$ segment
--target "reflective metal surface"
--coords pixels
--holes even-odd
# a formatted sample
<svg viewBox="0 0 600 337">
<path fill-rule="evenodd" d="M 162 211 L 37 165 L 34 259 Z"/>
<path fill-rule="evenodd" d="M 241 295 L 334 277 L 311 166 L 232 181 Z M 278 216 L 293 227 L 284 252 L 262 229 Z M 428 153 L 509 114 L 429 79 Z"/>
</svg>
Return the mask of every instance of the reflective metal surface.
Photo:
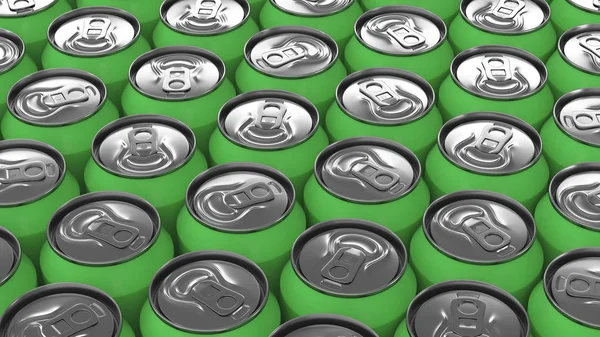
<svg viewBox="0 0 600 337">
<path fill-rule="evenodd" d="M 563 57 L 567 62 L 583 71 L 591 73 L 595 75 L 600 75 L 600 24 L 589 24 L 575 27 L 565 32 L 559 39 L 559 51 Z"/>
<path fill-rule="evenodd" d="M 354 0 L 271 0 L 271 3 L 283 11 L 293 14 L 304 16 L 325 16 L 334 14 L 344 10 L 349 7 L 354 3 Z"/>
<path fill-rule="evenodd" d="M 592 146 L 600 146 L 600 89 L 596 88 L 586 88 L 568 94 L 560 98 L 555 105 L 554 118 L 561 130 L 573 138 Z"/>
<path fill-rule="evenodd" d="M 550 17 L 550 8 L 548 4 L 545 0 L 463 0 L 461 3 L 461 12 L 464 18 L 471 24 L 486 31 L 503 34 L 523 34 L 537 30 L 546 24 Z"/>
<path fill-rule="evenodd" d="M 580 8 L 591 12 L 600 14 L 600 0 L 566 0 L 570 3 Z"/>
<path fill-rule="evenodd" d="M 563 170 L 553 178 L 550 187 L 550 197 L 558 212 L 574 223 L 587 229 L 596 231 L 600 231 L 600 163 L 582 163 L 570 167 Z"/>
<path fill-rule="evenodd" d="M 23 57 L 25 53 L 24 50 L 24 43 L 20 37 L 14 33 L 0 28 L 0 74 L 8 71 L 17 65 Z"/>
<path fill-rule="evenodd" d="M 269 337 L 378 337 L 375 333 L 365 325 L 353 319 L 343 316 L 327 314 L 315 314 L 298 317 L 288 321 L 275 330 Z"/>
<path fill-rule="evenodd" d="M 4 283 L 8 281 L 18 268 L 21 257 L 21 249 L 17 238 L 13 234 L 3 227 L 0 227 L 0 286 Z"/>
<path fill-rule="evenodd" d="M 249 14 L 249 6 L 245 0 L 166 0 L 161 7 L 161 16 L 164 23 L 169 27 L 177 31 L 188 34 L 197 35 L 210 35 L 221 34 L 233 30 L 245 22 Z"/>
<path fill-rule="evenodd" d="M 32 15 L 42 11 L 54 5 L 58 0 L 2 0 L 0 3 L 0 17 L 15 17 Z"/>
</svg>

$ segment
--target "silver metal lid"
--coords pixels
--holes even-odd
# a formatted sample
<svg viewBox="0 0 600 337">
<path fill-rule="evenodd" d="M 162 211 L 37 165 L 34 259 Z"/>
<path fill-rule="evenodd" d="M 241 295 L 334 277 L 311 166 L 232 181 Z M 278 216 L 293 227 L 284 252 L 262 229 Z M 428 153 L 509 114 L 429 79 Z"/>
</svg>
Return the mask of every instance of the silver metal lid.
<svg viewBox="0 0 600 337">
<path fill-rule="evenodd" d="M 550 18 L 551 13 L 549 3 L 545 0 L 462 0 L 460 7 L 461 13 L 464 19 L 472 25 L 485 31 L 500 34 L 514 35 L 525 34 L 539 29 L 547 24 Z"/>
<path fill-rule="evenodd" d="M 192 130 L 184 124 L 173 118 L 165 116 L 148 114 L 124 117 L 110 123 L 100 130 L 93 140 L 92 147 L 92 156 L 96 163 L 112 174 L 123 176 L 129 178 L 145 178 L 154 177 L 170 173 L 182 166 L 192 157 L 196 147 L 196 141 Z"/>
<path fill-rule="evenodd" d="M 16 237 L 9 231 L 3 227 L 0 226 L 0 286 L 11 278 L 18 268 L 21 257 L 21 250 L 20 245 Z"/>
<path fill-rule="evenodd" d="M 312 28 L 296 26 L 282 26 L 264 30 L 252 36 L 245 46 L 244 50 L 247 63 L 260 72 L 271 76 L 285 78 L 299 78 L 313 76 L 330 68 L 338 58 L 338 47 L 335 41 L 329 36 L 322 32 Z"/>
<path fill-rule="evenodd" d="M 339 106 L 346 114 L 362 122 L 377 125 L 400 125 L 409 123 L 419 119 L 429 113 L 435 103 L 435 93 L 430 84 L 422 78 L 413 73 L 398 69 L 390 68 L 373 68 L 355 72 L 346 77 L 338 86 L 336 92 L 336 99 Z"/>
<path fill-rule="evenodd" d="M 4 1 L 0 1 L 0 17 L 20 17 L 32 15 L 36 14 L 49 8 L 53 6 L 58 0 L 6 0 Z"/>
<path fill-rule="evenodd" d="M 106 101 L 106 88 L 103 82 L 96 76 L 87 72 L 75 69 L 51 69 L 37 72 L 22 79 L 13 86 L 8 94 L 7 103 L 10 113 L 16 118 L 26 123 L 41 126 L 62 126 L 76 123 L 88 118 L 101 109 Z"/>
<path fill-rule="evenodd" d="M 475 47 L 464 51 L 455 57 L 451 65 L 451 75 L 455 83 L 473 95 L 498 100 L 512 100 L 528 97 L 540 91 L 546 84 L 548 73 L 544 63 L 533 55 L 523 50 L 507 46 L 493 45 Z"/>
<path fill-rule="evenodd" d="M 275 225 L 285 218 L 292 210 L 295 199 L 295 193 L 294 188 L 290 180 L 280 172 L 267 166 L 253 163 L 230 163 L 216 166 L 205 171 L 195 178 L 188 188 L 186 195 L 186 204 L 189 212 L 199 223 L 219 231 L 240 233 L 258 231 L 263 230 Z"/>
<path fill-rule="evenodd" d="M 237 329 L 255 318 L 262 310 L 266 303 L 269 292 L 266 276 L 255 263 L 244 257 L 233 253 L 222 251 L 198 251 L 178 256 L 169 262 L 158 271 L 154 277 L 150 286 L 149 297 L 151 306 L 156 314 L 166 323 L 180 330 L 191 333 L 219 333 Z"/>
<path fill-rule="evenodd" d="M 23 40 L 16 34 L 10 31 L 0 28 L 0 74 L 7 72 L 13 68 L 20 63 L 25 54 L 25 46 Z"/>
<path fill-rule="evenodd" d="M 585 144 L 596 147 L 600 147 L 600 88 L 586 88 L 570 92 L 559 98 L 555 104 L 553 114 L 555 122 L 562 131 L 569 136 L 574 139 Z"/>
<path fill-rule="evenodd" d="M 570 3 L 586 11 L 591 12 L 596 14 L 600 14 L 600 0 L 566 0 Z"/>
<path fill-rule="evenodd" d="M 270 150 L 281 150 L 295 146 L 307 140 L 316 132 L 319 122 L 319 116 L 318 111 L 312 103 L 303 97 L 291 92 L 275 90 L 261 90 L 241 94 L 230 100 L 221 108 L 218 118 L 218 127 L 223 135 L 236 144 L 253 149 Z"/>
<path fill-rule="evenodd" d="M 493 264 L 504 263 L 520 256 L 529 250 L 535 239 L 536 229 L 534 220 L 530 213 L 520 204 L 514 200 L 500 194 L 486 191 L 460 191 L 445 195 L 432 203 L 426 211 L 423 220 L 423 229 L 430 243 L 443 253 L 451 257 L 465 262 L 479 264 Z"/>
<path fill-rule="evenodd" d="M 66 172 L 64 157 L 54 148 L 47 144 L 32 140 L 17 139 L 0 141 L 0 207 L 10 207 L 30 203 L 39 200 L 54 191 L 61 183 Z"/>
<path fill-rule="evenodd" d="M 225 77 L 226 71 L 224 62 L 216 55 L 207 50 L 190 46 L 174 46 L 155 49 L 142 55 L 135 60 L 129 70 L 129 79 L 132 86 L 139 92 L 149 97 L 160 100 L 175 100 L 180 101 L 194 99 L 208 94 L 220 86 Z"/>
<path fill-rule="evenodd" d="M 111 7 L 84 7 L 67 12 L 53 21 L 48 30 L 48 40 L 55 49 L 67 54 L 80 57 L 100 57 L 118 52 L 127 48 L 136 41 L 140 33 L 140 24 L 136 17 L 123 10 Z"/>
<path fill-rule="evenodd" d="M 357 203 L 384 203 L 398 199 L 409 193 L 416 187 L 421 175 L 421 166 L 416 156 L 409 150 L 400 144 L 386 139 L 374 137 L 356 137 L 342 140 L 330 145 L 321 152 L 316 160 L 314 172 L 316 178 L 320 185 L 330 193 L 341 199 Z"/>
<path fill-rule="evenodd" d="M 312 314 L 314 315 L 301 316 L 288 321 L 276 329 L 269 337 L 378 337 L 376 333 L 364 324 L 356 320 L 344 316 L 327 314 Z"/>
<path fill-rule="evenodd" d="M 600 297 L 600 263 L 600 248 L 592 247 L 568 251 L 551 262 L 544 273 L 544 287 L 547 297 L 557 310 L 567 317 L 581 325 L 600 330 L 600 308 L 598 304 Z"/>
<path fill-rule="evenodd" d="M 586 24 L 569 29 L 559 38 L 558 49 L 563 59 L 575 67 L 583 71 L 596 75 L 600 75 L 600 24 Z"/>
<path fill-rule="evenodd" d="M 162 22 L 168 27 L 178 32 L 190 35 L 216 35 L 226 33 L 235 29 L 247 21 L 250 11 L 250 7 L 247 0 L 165 0 L 161 6 L 160 11 Z"/>
<path fill-rule="evenodd" d="M 471 281 L 448 281 L 433 285 L 418 294 L 409 306 L 406 319 L 408 331 L 411 337 L 430 337 L 434 336 L 455 337 L 528 337 L 530 333 L 530 325 L 527 313 L 523 307 L 512 295 L 501 289 L 486 283 Z"/>
<path fill-rule="evenodd" d="M 361 297 L 373 295 L 388 288 L 397 282 L 403 276 L 407 263 L 407 252 L 403 243 L 393 232 L 382 226 L 372 222 L 356 219 L 338 219 L 320 223 L 311 227 L 298 237 L 293 246 L 292 251 L 291 263 L 297 275 L 305 283 L 319 292 L 340 297 Z"/>
<path fill-rule="evenodd" d="M 351 6 L 354 2 L 354 0 L 270 0 L 275 7 L 285 12 L 299 16 L 314 17 L 319 17 L 332 15 L 342 11 Z"/>
<path fill-rule="evenodd" d="M 446 40 L 447 29 L 445 23 L 436 15 L 422 8 L 407 6 L 384 6 L 367 11 L 359 17 L 355 24 L 355 34 L 359 41 L 369 48 L 386 54 L 407 56 L 425 53 L 436 48 Z"/>
<path fill-rule="evenodd" d="M 96 288 L 81 284 L 69 283 L 57 283 L 36 288 L 21 297 L 11 304 L 0 318 L 0 335 L 7 337 L 42 336 L 54 337 L 63 336 L 111 337 L 118 337 L 121 331 L 122 323 L 121 313 L 117 304 L 110 296 Z"/>
<path fill-rule="evenodd" d="M 537 162 L 542 152 L 542 143 L 541 138 L 535 129 L 518 118 L 506 114 L 491 112 L 472 112 L 454 118 L 444 124 L 441 129 L 438 138 L 438 147 L 446 158 L 456 165 L 464 169 L 478 174 L 495 175 L 507 175 L 516 173 L 528 168 Z"/>
<path fill-rule="evenodd" d="M 101 266 L 119 264 L 133 259 L 147 251 L 155 243 L 160 231 L 160 219 L 157 211 L 152 205 L 143 199 L 132 194 L 112 191 L 91 193 L 74 198 L 56 211 L 50 221 L 47 232 L 47 240 L 54 251 L 65 259 L 82 265 Z"/>
</svg>

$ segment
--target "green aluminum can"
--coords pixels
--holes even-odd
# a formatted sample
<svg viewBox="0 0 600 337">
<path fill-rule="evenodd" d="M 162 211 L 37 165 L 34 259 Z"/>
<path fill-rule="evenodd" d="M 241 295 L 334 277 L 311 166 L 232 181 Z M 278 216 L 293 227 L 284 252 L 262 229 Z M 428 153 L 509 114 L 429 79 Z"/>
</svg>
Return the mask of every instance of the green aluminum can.
<svg viewBox="0 0 600 337">
<path fill-rule="evenodd" d="M 404 5 L 418 7 L 425 9 L 435 14 L 441 18 L 447 26 L 450 24 L 459 11 L 459 8 L 461 0 L 446 0 L 442 1 L 438 0 L 360 0 L 363 7 L 367 10 L 369 10 L 384 6 L 395 5 Z"/>
<path fill-rule="evenodd" d="M 422 78 L 412 73 L 393 68 L 371 68 L 356 72 L 346 77 L 338 86 L 336 90 L 336 100 L 327 111 L 325 125 L 331 141 L 337 141 L 348 138 L 363 136 L 375 136 L 389 139 L 404 145 L 414 153 L 422 162 L 436 141 L 438 132 L 443 123 L 441 115 L 435 104 L 436 97 L 433 88 Z"/>
<path fill-rule="evenodd" d="M 313 337 L 317 336 L 356 337 L 378 337 L 374 331 L 359 321 L 349 318 L 345 316 L 328 314 L 314 314 L 300 317 L 290 320 L 279 327 L 268 337 Z"/>
<path fill-rule="evenodd" d="M 554 98 L 550 88 L 547 84 L 548 72 L 544 64 L 533 55 L 525 51 L 511 47 L 496 45 L 488 45 L 471 48 L 457 55 L 453 61 L 450 70 L 450 75 L 445 79 L 440 88 L 438 106 L 445 121 L 464 114 L 475 111 L 492 111 L 505 113 L 521 119 L 539 130 L 551 114 L 554 102 Z"/>
<path fill-rule="evenodd" d="M 216 166 L 204 172 L 194 179 L 188 188 L 186 196 L 186 206 L 181 211 L 177 220 L 177 237 L 180 251 L 184 253 L 202 250 L 226 250 L 245 256 L 256 263 L 266 275 L 273 293 L 278 294 L 279 279 L 282 269 L 289 258 L 293 243 L 306 228 L 306 219 L 303 209 L 296 200 L 294 188 L 290 180 L 281 173 L 267 166 L 251 163 L 232 163 Z"/>
<path fill-rule="evenodd" d="M 514 200 L 498 193 L 472 190 L 450 193 L 434 201 L 424 214 L 422 230 L 417 231 L 411 241 L 410 258 L 421 290 L 441 282 L 460 279 L 473 280 L 489 283 L 506 290 L 525 305 L 531 291 L 541 278 L 544 259 L 542 248 L 536 237 L 536 228 L 534 219 L 527 209 Z"/>
<path fill-rule="evenodd" d="M 407 250 L 401 240 L 391 231 L 376 223 L 355 219 L 338 219 L 317 224 L 306 231 L 295 241 L 292 251 L 291 258 L 281 274 L 281 306 L 284 320 L 317 313 L 328 313 L 342 315 L 358 320 L 370 327 L 381 337 L 392 337 L 398 325 L 405 316 L 409 304 L 416 294 L 416 281 L 414 273 L 408 262 Z"/>
<path fill-rule="evenodd" d="M 16 237 L 5 228 L 0 227 L 0 318 L 12 302 L 25 293 L 37 287 L 37 275 L 36 270 L 30 259 L 21 251 L 20 245 Z"/>
<path fill-rule="evenodd" d="M 225 64 L 228 77 L 233 81 L 235 72 L 243 57 L 244 45 L 254 34 L 258 33 L 259 29 L 255 21 L 250 15 L 250 5 L 247 0 L 165 0 L 160 9 L 161 21 L 153 33 L 153 42 L 156 47 L 179 45 L 195 46 L 209 50 L 219 56 Z"/>
<path fill-rule="evenodd" d="M 600 23 L 600 3 L 596 0 L 558 0 L 550 3 L 552 12 L 551 20 L 559 36 L 573 27 L 585 24 Z"/>
<path fill-rule="evenodd" d="M 92 144 L 92 158 L 88 161 L 84 173 L 85 189 L 90 192 L 105 191 L 120 191 L 135 194 L 150 202 L 159 212 L 162 226 L 174 237 L 176 219 L 179 212 L 184 205 L 186 189 L 190 182 L 201 172 L 207 168 L 206 158 L 196 149 L 194 136 L 191 129 L 173 118 L 156 115 L 137 115 L 122 118 L 110 123 L 99 131 Z"/>
<path fill-rule="evenodd" d="M 1 120 L 0 127 L 4 139 L 28 138 L 44 142 L 56 148 L 64 157 L 69 170 L 83 187 L 84 167 L 91 156 L 90 149 L 95 134 L 105 125 L 119 118 L 119 113 L 116 107 L 107 97 L 106 87 L 98 77 L 84 71 L 73 69 L 52 69 L 37 72 L 22 79 L 12 88 L 8 95 L 8 111 Z"/>
<path fill-rule="evenodd" d="M 314 162 L 319 154 L 329 143 L 327 135 L 319 125 L 319 116 L 316 107 L 306 99 L 300 96 L 289 92 L 273 90 L 260 90 L 246 93 L 238 96 L 225 104 L 219 113 L 218 122 L 218 128 L 211 137 L 209 147 L 211 164 L 216 165 L 234 162 L 253 162 L 262 164 L 272 167 L 286 175 L 292 182 L 298 196 L 302 196 L 305 183 L 312 173 Z"/>
<path fill-rule="evenodd" d="M 568 166 L 583 162 L 600 161 L 600 137 L 598 131 L 600 127 L 600 88 L 586 88 L 570 92 L 558 99 L 554 108 L 553 117 L 546 122 L 540 132 L 544 146 L 544 155 L 548 162 L 552 176 Z"/>
<path fill-rule="evenodd" d="M 57 18 L 53 21 L 48 30 L 48 38 L 49 42 L 42 54 L 42 64 L 44 69 L 57 68 L 75 68 L 87 71 L 99 77 L 106 84 L 108 97 L 119 107 L 122 93 L 128 82 L 128 70 L 133 61 L 140 55 L 150 50 L 150 45 L 140 34 L 140 23 L 133 15 L 120 9 L 109 7 L 86 7 L 71 11 Z"/>
<path fill-rule="evenodd" d="M 473 112 L 453 118 L 442 127 L 438 139 L 438 146 L 433 148 L 427 157 L 425 175 L 432 197 L 436 199 L 448 193 L 463 190 L 486 190 L 503 194 L 515 200 L 532 212 L 540 199 L 546 191 L 550 177 L 548 165 L 542 154 L 542 144 L 540 136 L 535 129 L 521 120 L 507 114 L 487 112 Z"/>
<path fill-rule="evenodd" d="M 353 72 L 375 66 L 397 68 L 412 72 L 422 77 L 431 84 L 436 91 L 444 78 L 448 75 L 450 65 L 454 56 L 452 48 L 446 38 L 447 28 L 441 18 L 426 10 L 418 7 L 404 6 L 385 6 L 367 11 L 356 22 L 354 28 L 354 35 L 346 47 L 344 55 L 345 63 L 349 72 Z"/>
<path fill-rule="evenodd" d="M 560 97 L 571 91 L 583 88 L 594 87 L 598 87 L 600 82 L 600 49 L 597 42 L 600 38 L 600 24 L 590 24 L 572 28 L 565 32 L 559 39 L 558 49 L 550 58 L 546 64 L 549 74 L 548 82 L 556 98 Z"/>
<path fill-rule="evenodd" d="M 237 95 L 234 86 L 226 77 L 225 65 L 219 57 L 204 49 L 187 46 L 175 46 L 155 49 L 139 57 L 132 65 L 129 72 L 129 84 L 125 89 L 121 100 L 124 116 L 152 113 L 169 116 L 179 120 L 191 128 L 196 138 L 198 149 L 208 156 L 208 144 L 210 136 L 217 126 L 217 116 L 220 109 L 227 101 Z"/>
<path fill-rule="evenodd" d="M 40 259 L 41 271 L 45 283 L 73 282 L 91 285 L 105 291 L 118 303 L 125 318 L 137 329 L 140 310 L 147 297 L 148 287 L 155 273 L 174 256 L 173 244 L 170 236 L 161 226 L 159 215 L 152 205 L 140 197 L 127 193 L 109 191 L 85 194 L 71 200 L 56 211 L 49 223 L 47 233 L 47 241 L 42 249 Z"/>
<path fill-rule="evenodd" d="M 279 305 L 274 295 L 270 293 L 267 278 L 260 268 L 250 260 L 234 253 L 222 251 L 198 251 L 179 256 L 162 267 L 155 276 L 150 286 L 149 297 L 141 312 L 141 337 L 190 337 L 199 336 L 226 337 L 267 336 L 280 324 L 281 318 Z"/>
<path fill-rule="evenodd" d="M 62 205 L 80 194 L 80 188 L 75 178 L 67 170 L 64 158 L 57 150 L 49 145 L 37 141 L 21 139 L 0 141 L 0 225 L 12 232 L 18 239 L 23 253 L 33 261 L 35 266 L 39 266 L 39 257 L 40 251 L 46 239 L 46 232 L 47 226 L 54 212 Z"/>
<path fill-rule="evenodd" d="M 297 26 L 283 26 L 264 30 L 254 35 L 245 45 L 245 62 L 241 63 L 235 75 L 235 82 L 240 93 L 259 90 L 272 89 L 289 91 L 303 96 L 314 104 L 322 117 L 334 99 L 336 86 L 348 73 L 339 58 L 338 46 L 334 40 L 326 34 L 313 28 Z"/>
<path fill-rule="evenodd" d="M 554 29 L 550 22 L 550 7 L 545 0 L 462 0 L 460 7 L 460 14 L 449 27 L 449 41 L 457 54 L 473 47 L 484 45 L 503 45 L 510 46 L 524 50 L 534 55 L 543 61 L 547 60 L 556 49 L 557 37 Z"/>
<path fill-rule="evenodd" d="M 7 106 L 7 97 L 12 86 L 22 78 L 37 71 L 37 67 L 31 58 L 25 52 L 25 45 L 22 39 L 17 35 L 4 29 L 0 29 L 0 50 L 2 50 L 2 55 L 0 58 L 0 119 L 5 114 Z"/>
<path fill-rule="evenodd" d="M 600 249 L 595 243 L 593 247 L 584 248 L 568 251 L 551 262 L 545 272 L 544 278 L 533 291 L 529 299 L 528 310 L 531 323 L 533 337 L 559 337 L 563 336 L 596 337 L 600 335 L 600 311 L 596 304 L 600 297 L 598 287 L 600 280 L 597 272 L 600 268 Z"/>
</svg>

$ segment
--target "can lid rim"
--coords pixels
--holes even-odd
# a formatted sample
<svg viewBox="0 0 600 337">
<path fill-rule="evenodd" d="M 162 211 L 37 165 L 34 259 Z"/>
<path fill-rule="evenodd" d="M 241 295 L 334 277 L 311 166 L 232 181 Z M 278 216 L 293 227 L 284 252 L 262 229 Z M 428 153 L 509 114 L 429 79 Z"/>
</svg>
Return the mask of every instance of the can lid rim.
<svg viewBox="0 0 600 337">
<path fill-rule="evenodd" d="M 310 314 L 312 315 L 301 316 L 288 321 L 279 326 L 276 330 L 271 333 L 269 337 L 286 337 L 291 333 L 305 327 L 317 325 L 334 325 L 352 330 L 364 337 L 378 337 L 376 333 L 373 330 L 363 323 L 349 317 L 335 314 Z"/>
<path fill-rule="evenodd" d="M 0 279 L 0 286 L 7 282 L 11 279 L 11 277 L 15 274 L 19 267 L 22 259 L 23 253 L 19 242 L 15 235 L 6 228 L 1 226 L 0 227 L 0 238 L 7 242 L 13 249 L 16 255 L 16 261 L 14 261 L 12 268 L 8 274 L 2 279 Z"/>
<path fill-rule="evenodd" d="M 372 296 L 378 294 L 387 290 L 396 284 L 404 275 L 409 265 L 408 258 L 408 252 L 405 245 L 399 237 L 390 230 L 380 224 L 366 220 L 354 218 L 341 218 L 322 222 L 310 227 L 302 233 L 295 241 L 292 247 L 290 262 L 295 273 L 307 286 L 316 291 L 323 294 L 340 298 L 360 298 Z M 345 294 L 340 292 L 328 290 L 317 286 L 310 282 L 303 274 L 299 265 L 298 257 L 302 251 L 305 244 L 318 235 L 334 229 L 360 229 L 380 236 L 394 247 L 400 259 L 397 275 L 386 285 L 371 291 L 352 294 Z"/>
<path fill-rule="evenodd" d="M 558 128 L 566 135 L 570 138 L 579 143 L 590 146 L 596 148 L 600 148 L 600 144 L 595 144 L 589 141 L 581 139 L 571 135 L 564 127 L 560 121 L 560 114 L 565 106 L 575 100 L 586 97 L 592 97 L 596 96 L 600 98 L 600 88 L 596 87 L 590 87 L 588 88 L 583 88 L 572 91 L 565 94 L 558 99 L 555 104 L 553 108 L 553 119 Z"/>
<path fill-rule="evenodd" d="M 348 116 L 362 123 L 382 127 L 397 127 L 414 123 L 428 115 L 435 105 L 435 102 L 437 98 L 432 86 L 424 79 L 415 73 L 400 69 L 392 68 L 379 67 L 377 68 L 369 68 L 352 73 L 345 77 L 338 85 L 336 89 L 336 102 L 339 108 Z M 373 121 L 360 118 L 349 112 L 343 103 L 343 95 L 348 88 L 359 80 L 370 76 L 391 76 L 409 81 L 421 88 L 427 96 L 429 100 L 428 104 L 425 108 L 423 113 L 415 119 L 406 122 L 384 123 L 378 123 Z"/>
<path fill-rule="evenodd" d="M 337 9 L 336 11 L 324 14 L 314 14 L 314 15 L 303 13 L 292 11 L 285 8 L 276 3 L 277 0 L 269 0 L 272 5 L 277 9 L 288 14 L 299 17 L 312 18 L 321 18 L 336 15 L 348 9 L 356 3 L 357 3 L 357 0 L 350 0 L 350 4 L 340 9 Z"/>
<path fill-rule="evenodd" d="M 258 232 L 267 230 L 277 225 L 287 218 L 288 216 L 295 207 L 296 197 L 296 192 L 290 179 L 279 171 L 271 167 L 262 164 L 247 162 L 232 162 L 215 166 L 210 168 L 196 176 L 189 185 L 186 191 L 186 208 L 190 215 L 200 224 L 218 232 L 222 232 L 232 234 L 244 234 Z M 197 190 L 206 182 L 223 174 L 244 171 L 263 174 L 273 179 L 283 186 L 290 198 L 286 211 L 276 220 L 270 224 L 257 229 L 252 229 L 248 230 L 244 229 L 239 230 L 235 229 L 224 229 L 218 226 L 209 223 L 206 220 L 199 217 L 193 206 L 193 201 Z"/>
<path fill-rule="evenodd" d="M 558 47 L 557 49 L 562 59 L 572 67 L 587 74 L 600 77 L 600 71 L 596 72 L 591 71 L 584 68 L 571 61 L 564 53 L 564 48 L 567 42 L 577 34 L 591 31 L 595 31 L 600 32 L 600 23 L 596 24 L 585 24 L 574 27 L 566 31 L 559 37 L 558 42 Z"/>
<path fill-rule="evenodd" d="M 19 50 L 21 55 L 18 58 L 12 65 L 0 73 L 0 75 L 8 72 L 16 67 L 21 63 L 24 58 L 26 54 L 26 47 L 24 42 L 21 37 L 17 34 L 11 31 L 6 29 L 0 28 L 0 37 L 3 37 L 9 40 L 15 44 Z"/>
<path fill-rule="evenodd" d="M 45 7 L 39 9 L 39 10 L 31 12 L 26 12 L 21 14 L 13 15 L 0 15 L 0 17 L 8 18 L 12 18 L 25 17 L 32 16 L 40 13 L 49 9 L 55 5 L 59 0 L 54 0 Z"/>
<path fill-rule="evenodd" d="M 575 3 L 571 0 L 567 0 L 570 4 L 586 12 L 588 12 L 594 14 L 600 14 L 597 11 L 595 12 L 588 8 L 586 8 L 576 3 Z"/>
</svg>

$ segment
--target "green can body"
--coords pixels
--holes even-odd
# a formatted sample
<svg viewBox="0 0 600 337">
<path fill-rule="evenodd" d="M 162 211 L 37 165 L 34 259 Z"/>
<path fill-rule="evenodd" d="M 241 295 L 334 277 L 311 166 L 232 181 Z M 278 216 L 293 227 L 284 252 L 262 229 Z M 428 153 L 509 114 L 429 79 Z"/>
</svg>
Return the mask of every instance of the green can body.
<svg viewBox="0 0 600 337">
<path fill-rule="evenodd" d="M 21 254 L 18 267 L 10 277 L 2 283 L 0 283 L 0 317 L 9 305 L 22 295 L 35 288 L 38 286 L 36 269 L 30 259 L 26 255 Z"/>
<path fill-rule="evenodd" d="M 600 16 L 597 12 L 595 13 L 576 6 L 571 3 L 567 0 L 557 0 L 551 2 L 551 10 L 552 12 L 551 21 L 555 28 L 558 37 L 566 31 L 576 26 L 592 23 L 600 23 Z"/>
<path fill-rule="evenodd" d="M 555 97 L 560 97 L 571 91 L 583 88 L 597 87 L 600 82 L 600 75 L 586 72 L 568 63 L 563 57 L 559 51 L 556 51 L 549 59 L 546 64 L 548 71 L 548 80 Z"/>
<path fill-rule="evenodd" d="M 440 17 L 444 21 L 446 25 L 450 25 L 450 24 L 457 14 L 459 12 L 460 0 L 447 0 L 443 1 L 435 0 L 394 0 L 396 1 L 388 0 L 361 0 L 361 4 L 365 10 L 370 10 L 378 7 L 392 5 L 403 5 L 420 7 L 432 12 Z"/>
<path fill-rule="evenodd" d="M 0 75 L 0 118 L 2 118 L 6 112 L 7 108 L 7 104 L 6 100 L 8 93 L 14 84 L 24 77 L 33 73 L 37 71 L 37 67 L 31 58 L 26 54 L 25 54 L 18 64 L 11 69 L 1 74 Z"/>
</svg>

